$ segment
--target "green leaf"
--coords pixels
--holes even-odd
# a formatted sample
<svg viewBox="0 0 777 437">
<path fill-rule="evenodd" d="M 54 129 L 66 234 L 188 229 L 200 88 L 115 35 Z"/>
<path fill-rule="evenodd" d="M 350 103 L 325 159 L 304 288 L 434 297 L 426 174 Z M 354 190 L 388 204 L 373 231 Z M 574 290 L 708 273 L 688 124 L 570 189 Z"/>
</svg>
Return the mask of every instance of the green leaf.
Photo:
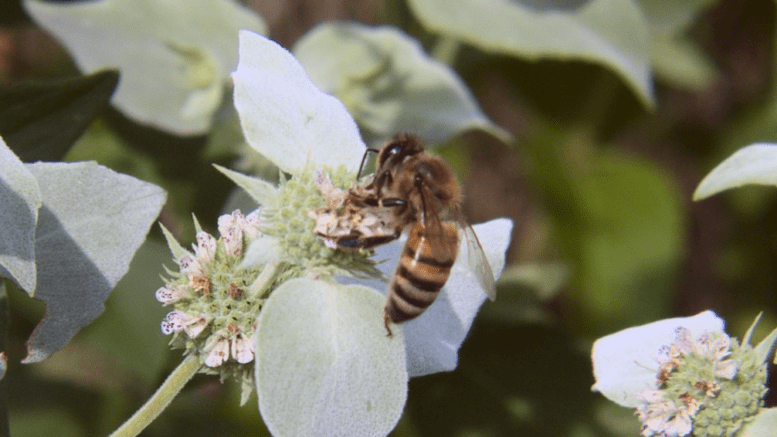
<svg viewBox="0 0 777 437">
<path fill-rule="evenodd" d="M 0 344 L 4 349 L 7 343 L 8 329 L 10 321 L 9 306 L 9 302 L 4 282 L 0 281 Z M 7 425 L 7 406 L 6 402 L 7 396 L 6 392 L 7 388 L 4 383 L 0 382 L 0 435 L 3 435 L 3 427 Z M 0 354 L 0 380 L 4 379 L 7 369 L 7 356 L 4 354 Z"/>
<path fill-rule="evenodd" d="M 684 222 L 682 203 L 676 188 L 663 170 L 650 162 L 609 152 L 596 152 L 580 136 L 571 136 L 549 125 L 537 140 L 524 143 L 529 167 L 533 169 L 532 177 L 543 196 L 557 233 L 557 241 L 572 269 L 576 302 L 580 305 L 578 326 L 596 330 L 595 335 L 614 330 L 628 324 L 645 322 L 659 318 L 665 314 L 671 294 L 675 288 L 674 276 L 682 256 Z M 595 327 L 589 320 L 597 320 Z"/>
<path fill-rule="evenodd" d="M 396 29 L 386 26 L 374 28 L 354 23 L 325 23 L 308 32 L 296 43 L 293 52 L 315 83 L 324 91 L 340 98 L 362 129 L 368 143 L 382 142 L 398 131 L 413 131 L 430 143 L 441 143 L 468 129 L 482 129 L 509 143 L 513 136 L 489 120 L 481 110 L 466 85 L 450 67 L 426 55 L 418 42 Z"/>
<path fill-rule="evenodd" d="M 278 189 L 272 184 L 263 180 L 245 175 L 231 170 L 221 166 L 214 164 L 214 167 L 231 180 L 237 185 L 244 190 L 260 205 L 273 205 L 277 199 L 278 195 Z"/>
<path fill-rule="evenodd" d="M 580 288 L 586 296 L 580 301 L 585 307 L 585 320 L 599 320 L 602 327 L 617 320 L 613 326 L 625 322 L 654 320 L 663 314 L 674 286 L 673 277 L 681 260 L 683 243 L 683 210 L 678 193 L 663 171 L 651 163 L 614 154 L 605 154 L 595 159 L 589 173 L 580 180 L 576 190 L 581 222 L 567 225 L 578 226 L 578 230 L 567 229 L 577 234 L 568 244 L 574 244 L 580 257 L 580 264 L 575 276 Z"/>
<path fill-rule="evenodd" d="M 138 250 L 130 265 L 128 273 L 116 284 L 107 303 L 104 315 L 87 327 L 79 338 L 97 347 L 131 372 L 133 377 L 138 376 L 149 389 L 159 376 L 169 357 L 168 338 L 160 334 L 160 323 L 170 308 L 165 308 L 154 296 L 154 291 L 164 284 L 160 280 L 160 274 L 164 273 L 162 265 L 169 260 L 169 255 L 164 245 L 153 241 L 147 240 Z"/>
<path fill-rule="evenodd" d="M 756 317 L 746 332 L 743 336 L 740 343 L 742 347 L 749 345 L 752 339 L 753 334 L 757 325 L 763 316 L 763 312 L 760 312 Z"/>
<path fill-rule="evenodd" d="M 195 8 L 186 0 L 149 1 L 115 0 L 76 2 L 59 2 L 24 0 L 25 7 L 32 18 L 60 40 L 68 50 L 81 71 L 90 72 L 108 67 L 121 69 L 122 78 L 112 102 L 119 110 L 137 121 L 180 135 L 194 135 L 206 132 L 211 125 L 213 113 L 218 109 L 229 74 L 237 65 L 237 34 L 241 28 L 265 33 L 266 25 L 255 12 L 236 1 L 212 0 L 199 0 Z"/>
<path fill-rule="evenodd" d="M 183 258 L 187 256 L 191 256 L 192 254 L 182 246 L 168 229 L 160 222 L 160 227 L 166 240 L 168 248 L 173 256 L 174 260 L 179 261 Z"/>
<path fill-rule="evenodd" d="M 157 216 L 165 200 L 165 192 L 156 186 L 115 172 L 91 162 L 67 164 L 28 163 L 27 168 L 36 178 L 40 187 L 43 202 L 36 231 L 37 288 L 34 297 L 46 303 L 46 314 L 27 343 L 28 355 L 23 362 L 39 362 L 66 344 L 78 330 L 96 318 L 103 310 L 103 303 L 114 286 L 125 273 L 135 252 L 144 240 L 152 222 Z"/>
<path fill-rule="evenodd" d="M 119 79 L 119 73 L 113 69 L 83 77 L 46 82 L 20 84 L 0 91 L 0 133 L 9 145 L 24 162 L 60 160 L 97 115 L 106 107 Z"/>
<path fill-rule="evenodd" d="M 651 33 L 654 35 L 665 35 L 676 34 L 688 28 L 693 22 L 697 15 L 717 0 L 638 0 L 638 3 L 641 7 L 651 27 Z"/>
<path fill-rule="evenodd" d="M 773 437 L 776 429 L 777 429 L 777 408 L 762 408 L 750 422 L 744 426 L 737 435 L 739 437 Z"/>
<path fill-rule="evenodd" d="M 267 426 L 275 436 L 385 436 L 395 427 L 406 401 L 408 376 L 405 361 L 405 344 L 401 328 L 396 328 L 392 338 L 387 338 L 381 315 L 384 297 L 374 289 L 356 285 L 347 286 L 323 281 L 299 278 L 287 281 L 273 292 L 260 313 L 255 337 L 257 354 L 256 375 L 260 411 Z"/>
<path fill-rule="evenodd" d="M 701 182 L 694 193 L 693 199 L 697 201 L 704 199 L 725 190 L 749 184 L 777 186 L 777 144 L 753 144 L 740 149 L 713 169 Z"/>
<path fill-rule="evenodd" d="M 515 285 L 534 289 L 541 298 L 548 299 L 554 296 L 567 282 L 570 276 L 570 269 L 567 264 L 559 262 L 553 262 L 544 264 L 536 263 L 514 265 L 505 269 L 500 279 L 500 283 L 507 285 Z"/>
<path fill-rule="evenodd" d="M 711 59 L 705 54 L 693 43 L 684 37 L 667 37 L 656 36 L 651 41 L 651 57 L 653 61 L 653 68 L 656 75 L 675 86 L 691 90 L 702 90 L 708 87 L 718 78 L 719 74 Z"/>
<path fill-rule="evenodd" d="M 777 328 L 776 328 L 756 346 L 754 348 L 755 353 L 757 362 L 762 363 L 766 362 L 769 358 L 774 350 L 775 344 L 777 341 Z M 760 318 L 760 314 L 759 316 L 753 324 L 753 329 Z"/>
<path fill-rule="evenodd" d="M 0 277 L 12 278 L 21 288 L 30 293 L 34 291 L 36 286 L 35 245 L 35 229 L 38 218 L 38 211 L 42 204 L 41 194 L 34 176 L 26 169 L 24 165 L 5 144 L 0 136 L 0 206 L 0 273 Z"/>
<path fill-rule="evenodd" d="M 420 22 L 432 31 L 447 35 L 478 47 L 486 51 L 517 56 L 528 60 L 547 59 L 569 60 L 576 59 L 600 64 L 615 71 L 634 91 L 647 107 L 655 106 L 650 73 L 649 36 L 648 24 L 638 4 L 631 0 L 592 0 L 565 10 L 549 0 L 532 2 L 534 6 L 525 6 L 518 2 L 506 0 L 464 0 L 452 2 L 444 0 L 410 0 L 409 5 Z"/>
<path fill-rule="evenodd" d="M 36 408 L 24 408 L 12 413 L 10 422 L 11 426 L 9 435 L 16 436 L 39 436 L 50 435 L 55 428 L 57 437 L 80 437 L 86 435 L 86 431 L 75 415 L 68 410 L 58 406 L 44 404 Z"/>
</svg>

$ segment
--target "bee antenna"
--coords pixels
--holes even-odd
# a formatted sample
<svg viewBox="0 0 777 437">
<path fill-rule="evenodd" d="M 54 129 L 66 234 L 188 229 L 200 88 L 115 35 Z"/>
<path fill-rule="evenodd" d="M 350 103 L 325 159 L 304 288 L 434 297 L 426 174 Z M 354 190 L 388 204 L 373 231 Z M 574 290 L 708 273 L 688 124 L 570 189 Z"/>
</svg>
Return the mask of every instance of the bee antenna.
<svg viewBox="0 0 777 437">
<path fill-rule="evenodd" d="M 360 179 L 362 172 L 363 169 L 369 153 L 379 153 L 380 151 L 379 149 L 369 148 L 367 148 L 363 156 L 357 175 L 357 181 Z"/>
</svg>

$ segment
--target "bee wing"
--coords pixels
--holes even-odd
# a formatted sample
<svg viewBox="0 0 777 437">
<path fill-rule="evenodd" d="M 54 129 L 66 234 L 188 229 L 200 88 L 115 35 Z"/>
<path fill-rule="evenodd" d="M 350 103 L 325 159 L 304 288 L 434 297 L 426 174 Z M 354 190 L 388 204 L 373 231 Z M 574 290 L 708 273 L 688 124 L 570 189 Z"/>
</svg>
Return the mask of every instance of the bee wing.
<svg viewBox="0 0 777 437">
<path fill-rule="evenodd" d="M 468 263 L 470 270 L 476 273 L 479 282 L 489 299 L 493 301 L 496 299 L 496 291 L 494 274 L 482 247 L 471 225 L 463 221 L 459 223 L 463 231 L 467 246 L 468 256 Z"/>
</svg>

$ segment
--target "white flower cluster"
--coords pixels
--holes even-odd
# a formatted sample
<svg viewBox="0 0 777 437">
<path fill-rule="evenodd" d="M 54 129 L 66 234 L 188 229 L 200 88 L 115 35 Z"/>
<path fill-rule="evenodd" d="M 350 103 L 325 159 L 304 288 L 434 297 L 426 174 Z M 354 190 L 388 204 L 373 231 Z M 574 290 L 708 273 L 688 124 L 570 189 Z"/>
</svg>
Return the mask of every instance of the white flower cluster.
<svg viewBox="0 0 777 437">
<path fill-rule="evenodd" d="M 240 211 L 235 211 L 231 214 L 219 216 L 218 227 L 220 236 L 218 240 L 206 232 L 198 231 L 196 236 L 197 244 L 193 246 L 194 254 L 188 254 L 179 259 L 180 271 L 177 278 L 156 291 L 156 299 L 165 304 L 175 305 L 176 309 L 168 313 L 160 327 L 164 335 L 185 334 L 187 348 L 204 355 L 203 363 L 210 368 L 219 367 L 231 358 L 240 364 L 250 363 L 254 357 L 254 343 L 252 339 L 256 313 L 244 314 L 236 310 L 247 305 L 251 309 L 262 303 L 251 294 L 253 282 L 258 273 L 234 267 L 242 256 L 245 244 L 259 237 L 259 211 L 254 212 L 244 217 Z M 209 332 L 205 339 L 199 338 L 207 327 Z"/>
</svg>

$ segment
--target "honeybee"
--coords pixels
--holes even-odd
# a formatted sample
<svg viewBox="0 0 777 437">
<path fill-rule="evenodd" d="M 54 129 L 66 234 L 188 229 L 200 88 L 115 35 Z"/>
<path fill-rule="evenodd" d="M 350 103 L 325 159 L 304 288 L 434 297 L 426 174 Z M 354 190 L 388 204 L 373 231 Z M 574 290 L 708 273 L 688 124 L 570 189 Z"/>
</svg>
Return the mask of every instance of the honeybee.
<svg viewBox="0 0 777 437">
<path fill-rule="evenodd" d="M 447 281 L 458 253 L 462 232 L 468 246 L 469 265 L 491 300 L 495 300 L 495 278 L 477 237 L 472 228 L 464 219 L 459 206 L 461 198 L 460 187 L 452 170 L 445 161 L 426 152 L 419 137 L 409 133 L 395 134 L 381 149 L 367 149 L 359 171 L 359 177 L 369 153 L 378 153 L 375 173 L 364 182 L 351 188 L 344 201 L 347 211 L 363 213 L 377 224 L 367 232 L 360 232 L 354 227 L 330 240 L 340 249 L 347 250 L 369 249 L 396 239 L 407 229 L 408 235 L 398 266 L 390 282 L 383 313 L 384 323 L 388 336 L 393 336 L 389 323 L 401 323 L 419 316 L 432 304 Z"/>
</svg>

